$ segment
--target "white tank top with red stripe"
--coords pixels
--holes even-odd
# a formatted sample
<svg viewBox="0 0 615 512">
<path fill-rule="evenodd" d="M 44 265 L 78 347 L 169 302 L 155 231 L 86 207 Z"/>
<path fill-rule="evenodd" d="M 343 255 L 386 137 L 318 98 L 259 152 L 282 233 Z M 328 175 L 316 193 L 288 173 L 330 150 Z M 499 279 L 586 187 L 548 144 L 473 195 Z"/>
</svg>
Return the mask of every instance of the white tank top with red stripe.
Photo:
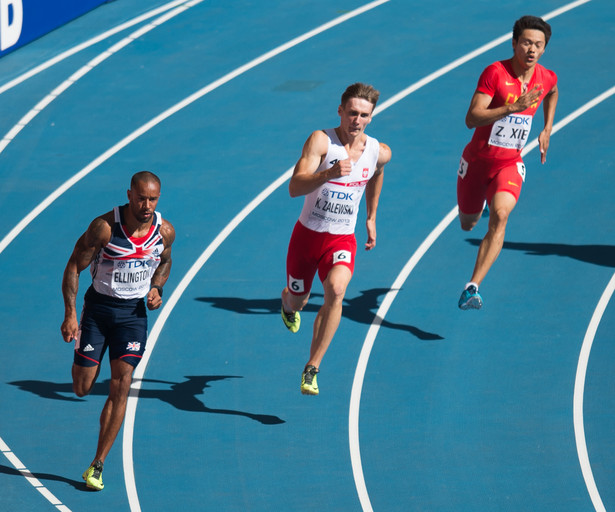
<svg viewBox="0 0 615 512">
<path fill-rule="evenodd" d="M 164 249 L 163 239 L 160 230 L 162 219 L 160 212 L 154 212 L 154 221 L 147 235 L 138 239 L 128 236 L 123 227 L 121 211 L 122 207 L 114 207 L 114 224 L 111 238 L 108 244 L 100 250 L 90 266 L 94 289 L 99 293 L 121 299 L 132 299 L 145 297 L 150 290 L 151 278 L 160 263 L 160 256 Z"/>
<path fill-rule="evenodd" d="M 315 231 L 336 234 L 350 234 L 354 233 L 360 201 L 368 182 L 375 173 L 379 154 L 379 142 L 374 138 L 367 136 L 365 149 L 359 159 L 352 163 L 352 170 L 350 175 L 334 179 L 326 183 L 306 196 L 299 220 L 304 226 Z M 333 166 L 337 161 L 348 159 L 348 153 L 336 134 L 335 129 L 324 130 L 329 140 L 329 147 L 326 155 L 316 172 L 321 172 Z"/>
</svg>

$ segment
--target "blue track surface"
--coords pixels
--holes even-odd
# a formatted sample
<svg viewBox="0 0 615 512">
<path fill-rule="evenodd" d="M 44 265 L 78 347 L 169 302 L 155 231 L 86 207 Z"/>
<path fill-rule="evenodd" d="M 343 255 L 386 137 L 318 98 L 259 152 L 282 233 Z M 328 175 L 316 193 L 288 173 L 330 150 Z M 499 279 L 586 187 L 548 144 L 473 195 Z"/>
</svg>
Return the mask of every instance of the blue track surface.
<svg viewBox="0 0 615 512">
<path fill-rule="evenodd" d="M 610 136 L 615 100 L 611 95 L 553 133 L 546 166 L 541 166 L 537 148 L 524 157 L 529 176 L 508 228 L 504 249 L 481 289 L 486 305 L 480 312 L 459 312 L 455 302 L 469 277 L 486 221 L 469 234 L 460 231 L 456 218 L 438 235 L 401 284 L 374 337 L 361 388 L 358 433 L 364 490 L 352 465 L 350 405 L 359 357 L 377 313 L 410 258 L 455 205 L 456 170 L 461 151 L 471 135 L 462 122 L 478 77 L 485 65 L 511 55 L 509 40 L 454 67 L 379 111 L 367 131 L 393 149 L 379 208 L 377 249 L 359 253 L 340 327 L 321 367 L 319 398 L 302 397 L 298 387 L 323 289 L 317 282 L 299 334 L 289 335 L 278 318 L 287 243 L 303 200 L 289 198 L 285 181 L 232 222 L 236 215 L 295 163 L 311 130 L 336 126 L 340 93 L 353 81 L 373 83 L 381 92 L 381 105 L 424 78 L 510 31 L 514 20 L 524 14 L 546 15 L 567 4 L 564 0 L 508 1 L 505 8 L 488 1 L 387 1 L 325 30 L 323 25 L 366 4 L 350 0 L 273 2 L 207 0 L 180 4 L 185 10 L 118 49 L 42 109 L 0 153 L 0 262 L 2 269 L 0 384 L 0 509 L 4 511 L 274 511 L 535 511 L 588 512 L 615 509 L 615 455 L 614 306 L 608 300 L 593 337 L 582 394 L 584 437 L 596 490 L 591 493 L 578 454 L 574 423 L 575 383 L 588 326 L 615 269 L 615 204 L 612 199 L 615 152 Z M 74 243 L 92 218 L 124 202 L 130 176 L 141 168 L 155 171 L 164 182 L 159 209 L 177 228 L 172 274 L 165 291 L 166 309 L 150 314 L 150 331 L 158 330 L 135 395 L 134 427 L 120 434 L 106 462 L 103 493 L 87 492 L 80 477 L 94 452 L 109 376 L 107 360 L 93 394 L 80 400 L 71 393 L 72 345 L 64 344 L 58 331 L 63 315 L 60 278 Z M 590 0 L 550 19 L 554 34 L 541 62 L 560 77 L 556 123 L 615 86 L 615 73 L 603 51 L 615 47 L 614 6 L 610 0 Z M 165 4 L 164 0 L 117 0 L 0 59 L 0 88 L 37 66 L 91 38 Z M 91 45 L 0 94 L 0 135 L 7 133 L 41 100 L 77 70 L 163 13 Z M 84 175 L 28 219 L 37 205 L 82 170 Z M 282 51 L 280 46 L 319 27 L 323 31 Z M 356 233 L 360 247 L 366 236 L 361 215 Z M 89 283 L 84 272 L 78 303 Z"/>
</svg>

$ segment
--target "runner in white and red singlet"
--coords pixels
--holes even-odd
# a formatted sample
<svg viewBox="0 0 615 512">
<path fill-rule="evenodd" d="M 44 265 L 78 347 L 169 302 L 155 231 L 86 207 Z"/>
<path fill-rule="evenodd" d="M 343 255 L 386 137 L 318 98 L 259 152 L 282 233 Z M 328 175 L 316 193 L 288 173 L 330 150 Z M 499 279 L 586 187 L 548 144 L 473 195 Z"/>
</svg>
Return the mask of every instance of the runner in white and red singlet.
<svg viewBox="0 0 615 512">
<path fill-rule="evenodd" d="M 134 369 L 139 363 L 145 350 L 147 335 L 147 309 L 154 310 L 162 305 L 162 291 L 171 270 L 171 246 L 175 237 L 174 227 L 155 210 L 160 196 L 160 179 L 151 172 L 143 171 L 133 175 L 128 193 L 128 203 L 94 219 L 76 244 L 64 272 L 62 286 L 66 314 L 60 329 L 65 342 L 75 341 L 72 371 L 73 389 L 77 396 L 82 397 L 90 393 L 99 374 L 101 361 L 108 348 L 111 370 L 109 395 L 101 414 L 98 443 L 94 459 L 82 476 L 89 488 L 100 491 L 104 488 L 102 477 L 103 465 L 123 422 Z M 80 273 L 90 265 L 92 284 L 85 294 L 81 320 L 77 319 L 76 301 Z"/>
<path fill-rule="evenodd" d="M 376 214 L 382 185 L 384 165 L 391 159 L 390 147 L 363 133 L 370 121 L 380 93 L 369 85 L 357 83 L 348 87 L 343 94 L 338 111 L 341 123 L 336 129 L 314 131 L 306 142 L 289 184 L 291 197 L 305 196 L 303 209 L 292 233 L 287 256 L 287 286 L 283 289 L 281 316 L 287 328 L 294 333 L 300 329 L 300 312 L 307 303 L 316 271 L 324 287 L 324 303 L 316 316 L 309 359 L 302 374 L 300 390 L 304 394 L 315 395 L 319 393 L 316 376 L 321 362 L 340 322 L 344 295 L 353 273 L 357 245 L 354 233 L 360 201 L 364 192 L 366 196 L 367 236 L 366 250 L 374 249 L 376 242 Z"/>
<path fill-rule="evenodd" d="M 518 200 L 526 172 L 521 153 L 528 139 L 533 119 L 542 102 L 544 113 L 544 128 L 538 136 L 541 162 L 545 163 L 558 98 L 557 77 L 553 71 L 548 70 L 538 63 L 545 50 L 551 35 L 551 26 L 539 17 L 524 16 L 515 22 L 512 35 L 513 58 L 493 63 L 484 70 L 479 80 L 466 117 L 466 126 L 475 130 L 471 141 L 464 150 L 458 170 L 457 193 L 461 228 L 466 231 L 472 230 L 482 215 L 485 204 L 489 207 L 489 221 L 488 230 L 479 248 L 473 273 L 457 304 L 462 309 L 481 309 L 483 301 L 477 289 L 502 250 L 507 221 Z"/>
</svg>

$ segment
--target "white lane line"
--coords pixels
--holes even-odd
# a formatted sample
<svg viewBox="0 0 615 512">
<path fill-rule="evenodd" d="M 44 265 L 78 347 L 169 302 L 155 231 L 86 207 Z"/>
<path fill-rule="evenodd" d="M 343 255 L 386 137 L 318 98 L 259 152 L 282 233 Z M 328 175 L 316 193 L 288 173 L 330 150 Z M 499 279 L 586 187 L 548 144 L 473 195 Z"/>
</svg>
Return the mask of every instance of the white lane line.
<svg viewBox="0 0 615 512">
<path fill-rule="evenodd" d="M 134 425 L 139 394 L 143 377 L 149 360 L 163 327 L 182 294 L 209 258 L 240 223 L 259 205 L 292 175 L 293 168 L 290 168 L 253 199 L 216 237 L 188 271 L 164 305 L 147 339 L 148 349 L 133 375 L 133 382 L 127 406 L 123 432 L 123 463 L 126 487 L 131 512 L 141 512 L 134 473 L 133 456 L 133 447 Z M 216 88 L 262 63 L 295 46 L 331 28 L 385 3 L 390 0 L 376 0 L 356 9 L 282 45 L 228 74 L 192 95 L 185 100 L 156 118 L 156 124 Z"/>
<path fill-rule="evenodd" d="M 381 305 L 382 311 L 378 310 L 376 317 L 368 332 L 358 361 L 352 388 L 349 410 L 349 447 L 354 478 L 358 496 L 364 512 L 373 512 L 365 482 L 360 453 L 359 428 L 359 414 L 361 393 L 367 364 L 375 339 L 384 316 L 397 294 L 397 290 L 401 287 L 398 283 L 399 276 L 390 292 L 384 297 Z M 511 33 L 507 33 L 463 56 L 434 72 L 408 87 L 381 104 L 375 113 L 380 113 L 412 93 L 447 73 L 482 54 L 509 40 Z M 402 270 L 400 276 L 404 276 L 402 283 L 406 280 L 414 266 L 411 262 L 417 254 L 420 258 L 433 242 L 432 235 L 438 233 L 437 237 L 450 223 L 456 215 L 457 207 L 454 207 L 421 245 Z M 548 20 L 567 12 L 592 0 L 577 0 L 548 13 L 541 18 Z M 522 153 L 525 154 L 538 144 L 537 140 L 529 144 Z M 432 240 L 428 247 L 423 246 L 428 240 Z M 442 231 L 438 232 L 441 227 Z"/>
<path fill-rule="evenodd" d="M 28 79 L 36 75 L 73 55 L 110 37 L 139 23 L 146 20 L 185 2 L 187 0 L 175 0 L 170 2 L 136 17 L 76 46 L 46 61 L 25 73 L 8 82 L 0 87 L 0 94 L 5 92 L 22 83 Z"/>
<path fill-rule="evenodd" d="M 373 512 L 373 510 L 365 482 L 360 452 L 359 429 L 359 414 L 361 395 L 367 365 L 379 328 L 399 290 L 408 278 L 410 273 L 418 262 L 439 236 L 458 214 L 456 205 L 430 234 L 414 253 L 395 280 L 390 290 L 385 296 L 365 339 L 358 361 L 352 388 L 349 411 L 349 441 L 352 467 L 359 499 L 364 512 Z M 582 439 L 577 435 L 577 447 L 586 484 L 594 503 L 601 502 L 592 474 L 587 452 L 583 435 Z M 589 110 L 615 94 L 614 86 L 576 110 L 554 125 L 552 135 Z M 579 419 L 575 408 L 575 435 L 580 424 L 579 434 L 583 434 L 582 424 L 582 388 L 581 390 L 581 415 Z M 538 139 L 533 139 L 522 152 L 523 156 L 538 146 Z M 584 366 L 579 362 L 579 367 L 584 379 Z M 578 393 L 575 386 L 575 399 Z M 577 374 L 577 383 L 581 380 Z M 596 508 L 597 512 L 605 510 Z"/>
<path fill-rule="evenodd" d="M 366 485 L 361 460 L 359 434 L 359 415 L 361 396 L 364 378 L 371 351 L 382 322 L 402 286 L 416 265 L 431 246 L 457 215 L 457 206 L 455 206 L 436 227 L 421 244 L 405 265 L 391 287 L 391 289 L 385 296 L 368 331 L 358 360 L 352 387 L 349 411 L 349 444 L 352 468 L 357 492 L 363 511 L 373 511 Z"/>
<path fill-rule="evenodd" d="M 597 330 L 607 306 L 615 290 L 615 273 L 611 278 L 599 301 L 591 319 L 583 341 L 579 357 L 574 389 L 573 412 L 573 419 L 577 451 L 581 469 L 587 489 L 596 512 L 606 512 L 606 510 L 595 482 L 589 458 L 585 435 L 583 407 L 585 380 L 590 353 Z"/>
<path fill-rule="evenodd" d="M 133 457 L 133 442 L 136 411 L 142 381 L 149 359 L 153 351 L 163 327 L 175 306 L 188 286 L 209 258 L 240 223 L 275 190 L 290 178 L 294 168 L 290 168 L 256 197 L 222 230 L 190 268 L 164 305 L 147 339 L 147 349 L 142 360 L 133 375 L 133 383 L 131 387 L 131 393 L 128 400 L 123 432 L 123 464 L 127 493 L 131 512 L 141 512 L 134 474 Z"/>
<path fill-rule="evenodd" d="M 117 143 L 60 186 L 48 196 L 14 227 L 0 242 L 0 255 L 9 244 L 42 212 L 65 192 L 111 157 L 145 133 L 187 106 L 214 90 L 246 72 L 299 44 L 331 28 L 391 0 L 376 0 L 352 11 L 306 33 L 268 52 L 231 72 L 194 93 L 172 107 L 163 112 L 145 124 Z"/>
<path fill-rule="evenodd" d="M 205 0 L 191 0 L 176 8 L 167 12 L 158 18 L 138 29 L 91 60 L 74 73 L 46 96 L 38 103 L 10 129 L 0 142 L 0 155 L 17 135 L 22 130 L 43 110 L 65 91 L 97 66 L 113 55 L 150 31 L 177 16 L 192 7 L 204 1 Z"/>
<path fill-rule="evenodd" d="M 0 450 L 15 469 L 44 497 L 61 512 L 71 512 L 69 508 L 67 507 L 36 478 L 32 474 L 4 441 L 0 436 Z"/>
</svg>

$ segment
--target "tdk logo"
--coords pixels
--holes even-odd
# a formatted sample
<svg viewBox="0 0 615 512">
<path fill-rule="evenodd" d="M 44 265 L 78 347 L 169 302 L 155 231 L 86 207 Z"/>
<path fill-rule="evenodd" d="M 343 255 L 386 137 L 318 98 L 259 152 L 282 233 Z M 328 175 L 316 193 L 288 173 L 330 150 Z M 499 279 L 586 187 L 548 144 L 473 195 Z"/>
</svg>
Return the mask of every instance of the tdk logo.
<svg viewBox="0 0 615 512">
<path fill-rule="evenodd" d="M 349 192 L 339 191 L 331 191 L 331 196 L 333 199 L 346 200 L 352 201 L 353 199 L 353 192 L 347 193 Z"/>
<path fill-rule="evenodd" d="M 0 0 L 0 51 L 3 51 L 15 45 L 20 38 L 23 24 L 23 7 L 22 0 Z"/>
<path fill-rule="evenodd" d="M 133 260 L 135 261 L 130 261 L 126 262 L 129 269 L 144 267 L 149 265 L 147 265 L 148 262 L 144 260 Z"/>
<path fill-rule="evenodd" d="M 512 116 L 507 116 L 503 119 L 505 123 L 518 125 L 520 124 L 523 125 L 529 125 L 529 120 L 530 120 L 529 116 L 522 117 L 518 116 L 510 115 Z"/>
</svg>

